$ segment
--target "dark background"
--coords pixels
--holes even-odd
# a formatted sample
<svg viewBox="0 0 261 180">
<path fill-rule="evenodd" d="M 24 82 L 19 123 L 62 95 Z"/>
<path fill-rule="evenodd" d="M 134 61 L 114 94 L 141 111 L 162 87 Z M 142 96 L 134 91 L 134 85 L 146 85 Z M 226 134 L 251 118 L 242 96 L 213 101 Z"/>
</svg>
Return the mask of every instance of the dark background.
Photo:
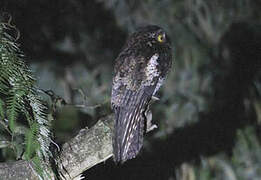
<svg viewBox="0 0 261 180">
<path fill-rule="evenodd" d="M 173 66 L 164 86 L 160 92 L 161 100 L 153 105 L 153 120 L 160 127 L 146 136 L 143 150 L 137 158 L 129 161 L 121 166 L 116 166 L 111 159 L 85 172 L 86 179 L 166 179 L 170 180 L 177 179 L 248 179 L 261 178 L 261 155 L 260 138 L 261 104 L 260 98 L 261 92 L 261 5 L 260 1 L 242 0 L 215 0 L 211 1 L 203 0 L 166 0 L 160 1 L 154 0 L 134 1 L 128 0 L 37 0 L 0 0 L 0 11 L 6 19 L 12 18 L 11 24 L 15 25 L 21 35 L 14 32 L 14 36 L 19 36 L 18 43 L 26 56 L 26 60 L 37 78 L 39 87 L 46 90 L 50 89 L 65 99 L 67 103 L 78 104 L 84 104 L 90 108 L 81 109 L 67 106 L 59 110 L 54 125 L 54 130 L 57 142 L 61 144 L 75 135 L 80 128 L 93 125 L 101 117 L 110 113 L 110 96 L 112 72 L 114 61 L 128 35 L 141 25 L 154 24 L 161 26 L 167 31 L 173 43 Z M 10 157 L 1 156 L 5 161 Z"/>
</svg>

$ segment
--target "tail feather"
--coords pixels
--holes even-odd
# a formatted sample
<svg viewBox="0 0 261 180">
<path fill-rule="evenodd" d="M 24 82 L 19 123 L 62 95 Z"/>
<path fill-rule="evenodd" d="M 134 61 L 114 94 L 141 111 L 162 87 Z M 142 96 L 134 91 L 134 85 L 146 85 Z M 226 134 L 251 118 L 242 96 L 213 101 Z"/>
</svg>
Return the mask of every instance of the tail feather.
<svg viewBox="0 0 261 180">
<path fill-rule="evenodd" d="M 129 159 L 136 157 L 140 150 L 143 144 L 143 140 L 145 121 L 144 112 L 146 109 L 148 102 L 148 98 L 145 96 L 141 96 L 140 103 L 133 108 L 127 107 L 118 107 L 114 109 L 115 111 L 115 122 L 113 144 L 113 150 L 114 158 L 115 162 L 120 162 L 122 163 Z"/>
</svg>

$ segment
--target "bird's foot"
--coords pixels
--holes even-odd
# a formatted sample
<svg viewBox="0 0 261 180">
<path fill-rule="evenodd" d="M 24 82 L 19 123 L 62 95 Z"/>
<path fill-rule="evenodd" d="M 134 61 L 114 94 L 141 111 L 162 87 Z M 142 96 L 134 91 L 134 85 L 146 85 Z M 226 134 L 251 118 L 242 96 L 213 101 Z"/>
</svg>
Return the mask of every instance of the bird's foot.
<svg viewBox="0 0 261 180">
<path fill-rule="evenodd" d="M 146 132 L 149 132 L 159 127 L 155 124 L 152 124 L 149 128 L 148 126 Z"/>
<path fill-rule="evenodd" d="M 145 114 L 146 118 L 146 132 L 149 132 L 157 128 L 157 125 L 153 124 L 152 121 L 152 113 L 149 109 L 148 112 L 147 110 Z"/>
<path fill-rule="evenodd" d="M 152 99 L 151 97 L 152 101 L 156 101 L 160 100 L 159 97 L 155 96 L 152 96 Z"/>
</svg>

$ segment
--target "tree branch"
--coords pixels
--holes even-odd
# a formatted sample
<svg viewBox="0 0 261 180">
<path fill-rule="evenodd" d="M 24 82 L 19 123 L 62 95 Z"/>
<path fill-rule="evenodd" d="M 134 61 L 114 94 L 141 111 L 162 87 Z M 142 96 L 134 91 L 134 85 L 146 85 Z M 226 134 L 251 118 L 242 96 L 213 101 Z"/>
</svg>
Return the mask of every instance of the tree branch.
<svg viewBox="0 0 261 180">
<path fill-rule="evenodd" d="M 97 122 L 92 128 L 88 129 L 86 128 L 79 131 L 78 135 L 62 146 L 61 161 L 63 165 L 67 172 L 63 171 L 64 176 L 67 178 L 74 178 L 79 175 L 84 171 L 94 166 L 99 163 L 104 161 L 112 156 L 112 140 L 111 142 L 112 137 L 113 119 L 114 115 L 109 115 L 102 119 Z M 59 169 L 62 170 L 62 168 Z"/>
<path fill-rule="evenodd" d="M 99 120 L 91 129 L 85 128 L 80 130 L 78 134 L 68 142 L 65 143 L 62 147 L 60 158 L 59 171 L 63 174 L 66 179 L 79 179 L 81 173 L 90 168 L 101 162 L 103 162 L 112 156 L 112 141 L 113 119 L 114 115 L 109 115 Z M 22 160 L 14 162 L 0 163 L 0 177 L 4 179 L 16 180 L 29 179 L 38 179 L 38 178 L 32 167 L 33 167 L 32 163 L 28 161 Z M 54 174 L 51 174 L 53 180 L 54 178 Z"/>
</svg>

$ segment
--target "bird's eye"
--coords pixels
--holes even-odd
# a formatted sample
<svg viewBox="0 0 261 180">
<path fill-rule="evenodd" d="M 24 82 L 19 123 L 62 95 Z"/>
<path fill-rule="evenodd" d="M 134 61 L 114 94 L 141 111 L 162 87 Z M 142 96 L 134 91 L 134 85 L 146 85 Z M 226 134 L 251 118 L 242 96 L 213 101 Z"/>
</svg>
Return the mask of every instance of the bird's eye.
<svg viewBox="0 0 261 180">
<path fill-rule="evenodd" d="M 159 34 L 157 37 L 158 42 L 162 43 L 163 41 L 164 43 L 164 35 L 163 34 Z"/>
</svg>

